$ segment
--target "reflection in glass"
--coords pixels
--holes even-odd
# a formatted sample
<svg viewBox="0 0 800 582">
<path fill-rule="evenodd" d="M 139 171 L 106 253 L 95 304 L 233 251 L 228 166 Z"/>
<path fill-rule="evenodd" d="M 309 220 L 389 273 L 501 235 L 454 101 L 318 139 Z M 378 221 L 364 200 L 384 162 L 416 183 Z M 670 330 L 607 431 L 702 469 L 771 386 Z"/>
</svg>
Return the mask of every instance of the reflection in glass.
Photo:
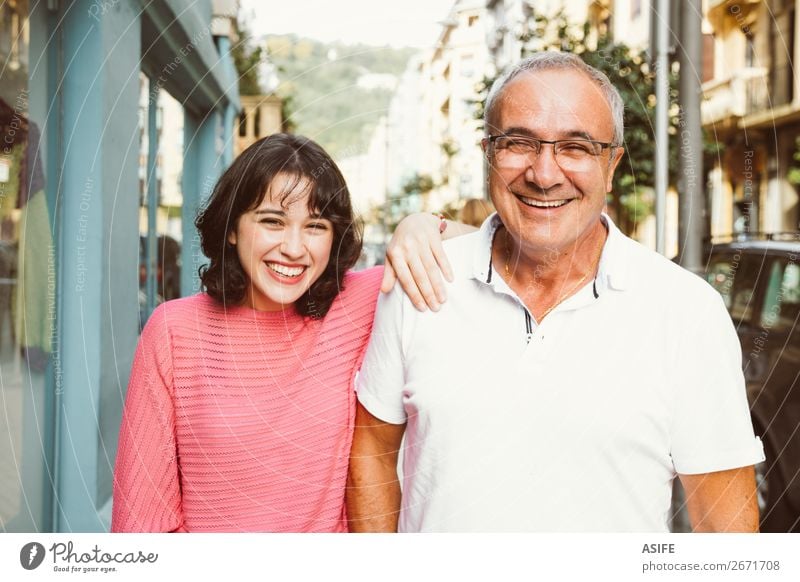
<svg viewBox="0 0 800 582">
<path fill-rule="evenodd" d="M 182 105 L 163 89 L 157 90 L 145 74 L 140 74 L 139 122 L 140 132 L 139 176 L 140 180 L 140 265 L 139 270 L 140 292 L 140 323 L 142 327 L 148 316 L 147 301 L 148 278 L 155 278 L 155 305 L 180 296 L 180 252 L 182 236 L 181 212 L 183 201 L 181 184 L 183 169 L 184 145 L 183 141 L 184 113 Z M 148 176 L 148 154 L 150 143 L 148 116 L 150 107 L 156 107 L 157 150 L 154 176 Z M 150 228 L 148 210 L 150 204 L 156 204 L 156 222 L 154 230 L 156 249 L 156 263 L 152 273 L 147 273 L 147 247 Z M 148 200 L 149 180 L 155 180 L 156 200 Z"/>
<path fill-rule="evenodd" d="M 800 266 L 794 263 L 782 261 L 775 261 L 772 266 L 761 315 L 761 324 L 763 328 L 785 333 L 790 332 L 797 324 L 800 313 Z"/>
<path fill-rule="evenodd" d="M 35 531 L 50 528 L 51 477 L 48 463 L 52 450 L 52 414 L 53 394 L 46 393 L 46 386 L 53 386 L 52 375 L 58 361 L 57 340 L 55 334 L 55 255 L 52 214 L 47 194 L 42 128 L 46 105 L 40 98 L 46 94 L 45 84 L 46 58 L 30 58 L 31 46 L 43 38 L 44 23 L 42 11 L 31 17 L 27 1 L 0 2 L 0 182 L 0 529 L 7 531 Z M 28 62 L 37 63 L 37 69 L 29 70 Z"/>
</svg>

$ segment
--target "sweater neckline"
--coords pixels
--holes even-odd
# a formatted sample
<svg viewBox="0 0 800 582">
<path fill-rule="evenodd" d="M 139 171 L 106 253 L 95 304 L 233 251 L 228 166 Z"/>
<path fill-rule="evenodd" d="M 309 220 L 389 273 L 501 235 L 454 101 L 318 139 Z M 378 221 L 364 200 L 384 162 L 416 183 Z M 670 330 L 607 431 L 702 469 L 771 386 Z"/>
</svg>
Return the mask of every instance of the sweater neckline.
<svg viewBox="0 0 800 582">
<path fill-rule="evenodd" d="M 207 302 L 215 309 L 225 316 L 261 321 L 278 322 L 289 322 L 293 323 L 303 321 L 305 318 L 296 312 L 293 306 L 279 311 L 262 311 L 241 305 L 232 305 L 226 306 L 204 293 L 203 295 Z"/>
</svg>

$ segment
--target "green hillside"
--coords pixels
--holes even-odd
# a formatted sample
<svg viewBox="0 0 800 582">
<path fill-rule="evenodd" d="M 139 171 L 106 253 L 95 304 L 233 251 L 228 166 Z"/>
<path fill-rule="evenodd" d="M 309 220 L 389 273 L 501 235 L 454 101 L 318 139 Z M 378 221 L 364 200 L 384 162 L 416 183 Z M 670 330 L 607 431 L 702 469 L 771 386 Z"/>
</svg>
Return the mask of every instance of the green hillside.
<svg viewBox="0 0 800 582">
<path fill-rule="evenodd" d="M 358 85 L 359 79 L 379 84 L 383 80 L 374 74 L 392 74 L 399 78 L 414 50 L 360 45 L 328 44 L 291 35 L 273 35 L 265 38 L 267 58 L 277 69 L 277 75 L 280 81 L 277 91 L 280 96 L 289 98 L 289 112 L 296 132 L 310 137 L 321 143 L 334 156 L 345 157 L 361 153 L 368 147 L 371 134 L 380 116 L 386 114 L 393 90 L 379 86 L 363 87 Z"/>
</svg>

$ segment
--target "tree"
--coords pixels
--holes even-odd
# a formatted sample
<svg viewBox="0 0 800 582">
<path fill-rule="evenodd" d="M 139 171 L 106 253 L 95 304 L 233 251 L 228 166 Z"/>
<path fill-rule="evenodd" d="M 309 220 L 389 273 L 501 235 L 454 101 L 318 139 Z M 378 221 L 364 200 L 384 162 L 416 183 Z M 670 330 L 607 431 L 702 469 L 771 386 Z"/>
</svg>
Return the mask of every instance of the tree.
<svg viewBox="0 0 800 582">
<path fill-rule="evenodd" d="M 431 175 L 415 173 L 404 180 L 399 191 L 393 192 L 383 204 L 373 207 L 371 211 L 370 222 L 383 223 L 388 232 L 393 232 L 400 220 L 412 212 L 421 212 L 425 205 L 425 200 L 432 190 L 437 186 Z"/>
<path fill-rule="evenodd" d="M 239 94 L 243 95 L 258 95 L 262 93 L 258 75 L 260 66 L 264 60 L 263 48 L 253 44 L 250 31 L 244 23 L 237 23 L 238 42 L 232 48 L 231 52 L 233 56 L 234 62 L 238 75 Z"/>
<path fill-rule="evenodd" d="M 326 43 L 293 35 L 270 35 L 265 38 L 265 54 L 281 82 L 275 91 L 283 98 L 291 97 L 292 116 L 283 117 L 295 123 L 298 131 L 313 138 L 336 158 L 347 158 L 366 151 L 382 116 L 386 115 L 394 91 L 390 86 L 368 83 L 390 75 L 398 77 L 402 74 L 413 50 L 359 45 L 347 45 L 340 42 Z"/>
<path fill-rule="evenodd" d="M 402 187 L 402 191 L 404 196 L 415 195 L 425 195 L 435 188 L 435 184 L 431 176 L 427 174 L 414 174 L 414 175 L 405 180 Z"/>
<path fill-rule="evenodd" d="M 656 104 L 654 74 L 646 60 L 623 43 L 615 43 L 605 34 L 594 36 L 588 23 L 581 26 L 571 25 L 563 10 L 559 11 L 549 18 L 539 14 L 532 16 L 525 30 L 519 37 L 525 47 L 523 56 L 545 50 L 559 50 L 573 53 L 579 56 L 588 64 L 604 72 L 620 93 L 624 103 L 625 145 L 626 152 L 615 174 L 610 203 L 614 205 L 621 228 L 628 232 L 633 231 L 637 224 L 653 212 L 652 188 L 655 182 L 654 156 L 655 152 L 654 119 Z M 676 177 L 678 164 L 677 131 L 679 120 L 677 98 L 677 74 L 671 69 L 670 74 L 670 175 L 672 181 Z M 480 102 L 475 112 L 482 118 L 485 101 L 494 78 L 486 78 L 482 84 Z"/>
<path fill-rule="evenodd" d="M 261 95 L 263 91 L 259 77 L 261 66 L 267 62 L 270 47 L 259 46 L 253 43 L 250 31 L 244 23 L 238 22 L 237 29 L 239 40 L 231 50 L 238 75 L 239 95 Z M 297 127 L 293 117 L 294 109 L 294 97 L 292 93 L 281 96 L 281 132 L 294 133 Z"/>
</svg>

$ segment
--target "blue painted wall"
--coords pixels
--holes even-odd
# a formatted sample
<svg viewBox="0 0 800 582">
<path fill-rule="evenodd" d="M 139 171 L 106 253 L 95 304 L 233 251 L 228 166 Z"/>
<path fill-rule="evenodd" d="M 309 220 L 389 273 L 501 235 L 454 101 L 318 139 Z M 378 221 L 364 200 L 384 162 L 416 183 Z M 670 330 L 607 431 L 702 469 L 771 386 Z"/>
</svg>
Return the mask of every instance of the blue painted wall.
<svg viewBox="0 0 800 582">
<path fill-rule="evenodd" d="M 97 531 L 106 528 L 97 511 L 111 493 L 111 482 L 122 396 L 136 343 L 138 292 L 138 132 L 136 111 L 138 107 L 140 36 L 138 11 L 129 3 L 116 3 L 99 19 L 90 17 L 91 1 L 79 0 L 65 8 L 63 35 L 62 133 L 63 171 L 60 187 L 64 199 L 60 251 L 60 318 L 63 384 L 64 388 L 59 408 L 57 508 L 58 512 L 56 528 L 61 531 Z"/>
<path fill-rule="evenodd" d="M 63 39 L 58 95 L 62 105 L 57 134 L 63 170 L 59 183 L 60 217 L 58 246 L 59 332 L 62 392 L 57 403 L 55 488 L 56 492 L 55 531 L 102 531 L 108 528 L 108 510 L 121 411 L 138 334 L 139 316 L 139 165 L 140 135 L 138 125 L 139 71 L 164 79 L 159 88 L 168 91 L 185 106 L 185 138 L 182 273 L 181 288 L 185 295 L 198 290 L 197 267 L 204 262 L 194 227 L 195 214 L 232 158 L 233 127 L 238 108 L 238 95 L 230 55 L 217 53 L 218 42 L 210 35 L 211 1 L 203 0 L 190 5 L 172 0 L 108 3 L 102 15 L 96 12 L 96 1 L 79 0 L 63 3 L 58 25 Z"/>
</svg>

